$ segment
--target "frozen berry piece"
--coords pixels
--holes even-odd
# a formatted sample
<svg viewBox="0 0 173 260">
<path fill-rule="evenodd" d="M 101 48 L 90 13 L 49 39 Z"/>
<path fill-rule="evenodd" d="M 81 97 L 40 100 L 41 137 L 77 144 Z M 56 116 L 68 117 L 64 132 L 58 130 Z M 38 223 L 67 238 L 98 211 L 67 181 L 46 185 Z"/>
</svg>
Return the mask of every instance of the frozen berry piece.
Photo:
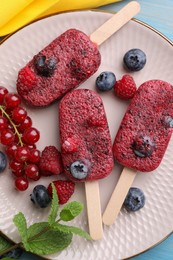
<svg viewBox="0 0 173 260">
<path fill-rule="evenodd" d="M 33 190 L 31 196 L 30 194 L 31 200 L 36 206 L 37 206 L 41 208 L 46 208 L 49 204 L 51 200 L 51 198 L 48 192 L 46 187 L 43 185 L 36 185 Z"/>
<path fill-rule="evenodd" d="M 23 69 L 19 71 L 18 80 L 17 80 L 21 85 L 21 87 L 24 92 L 30 90 L 35 86 L 36 82 L 36 78 L 34 72 L 28 67 L 24 67 Z"/>
<path fill-rule="evenodd" d="M 59 204 L 65 204 L 70 198 L 74 192 L 75 188 L 75 183 L 71 181 L 65 180 L 56 180 L 58 181 L 53 181 L 53 183 L 55 186 L 59 200 Z M 52 184 L 50 183 L 48 187 L 48 191 L 51 197 L 52 195 Z"/>
<path fill-rule="evenodd" d="M 40 159 L 39 166 L 39 170 L 40 168 L 41 175 L 47 176 L 60 174 L 63 170 L 63 168 L 61 154 L 55 146 L 46 146 L 42 152 Z"/>
<path fill-rule="evenodd" d="M 150 137 L 145 135 L 145 137 L 142 133 L 141 135 L 139 134 L 135 139 L 132 145 L 133 152 L 138 156 L 143 158 L 145 157 L 149 157 L 153 152 L 155 148 L 155 144 L 153 139 Z"/>
<path fill-rule="evenodd" d="M 137 211 L 142 208 L 145 204 L 145 196 L 142 190 L 138 188 L 133 187 L 131 188 L 130 188 L 128 193 L 125 199 L 124 204 L 123 204 L 125 208 L 129 211 L 133 211 L 133 212 Z"/>
<path fill-rule="evenodd" d="M 140 70 L 145 66 L 146 62 L 146 55 L 142 50 L 138 49 L 132 49 L 125 53 L 125 54 L 123 58 L 124 63 L 127 68 L 131 71 L 138 71 Z"/>
<path fill-rule="evenodd" d="M 137 90 L 136 84 L 132 76 L 127 74 L 123 75 L 122 79 L 118 80 L 114 86 L 114 89 L 115 95 L 122 99 L 123 99 L 127 100 L 132 98 L 135 94 Z"/>
<path fill-rule="evenodd" d="M 80 160 L 78 161 L 74 161 L 70 166 L 70 171 L 73 177 L 77 179 L 85 179 L 88 175 L 90 172 L 90 162 L 87 160 Z"/>
<path fill-rule="evenodd" d="M 107 91 L 112 89 L 116 81 L 116 78 L 114 73 L 109 71 L 104 71 L 106 72 L 103 72 L 97 77 L 96 82 L 96 86 L 98 90 L 103 91 Z"/>
<path fill-rule="evenodd" d="M 161 120 L 162 122 L 166 127 L 173 128 L 173 118 L 170 116 L 165 116 L 163 120 Z"/>
<path fill-rule="evenodd" d="M 4 171 L 7 165 L 7 159 L 5 155 L 1 150 L 0 153 L 0 173 Z"/>
<path fill-rule="evenodd" d="M 65 153 L 73 153 L 77 151 L 78 150 L 79 142 L 80 142 L 77 137 L 73 136 L 68 138 L 67 138 L 62 145 L 62 151 Z"/>
<path fill-rule="evenodd" d="M 51 76 L 53 73 L 56 67 L 57 62 L 56 58 L 52 57 L 51 56 L 48 60 L 45 55 L 38 55 L 40 56 L 36 56 L 35 61 L 35 66 L 38 74 L 39 74 L 43 76 Z"/>
</svg>

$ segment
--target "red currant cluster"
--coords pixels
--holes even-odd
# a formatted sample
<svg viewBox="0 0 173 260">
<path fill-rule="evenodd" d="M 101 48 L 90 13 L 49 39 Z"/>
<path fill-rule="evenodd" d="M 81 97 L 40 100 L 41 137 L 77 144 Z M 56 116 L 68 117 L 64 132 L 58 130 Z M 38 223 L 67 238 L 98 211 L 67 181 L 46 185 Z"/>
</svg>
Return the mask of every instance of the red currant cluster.
<svg viewBox="0 0 173 260">
<path fill-rule="evenodd" d="M 40 158 L 40 151 L 36 147 L 35 143 L 39 140 L 40 136 L 39 132 L 36 128 L 32 127 L 32 119 L 27 115 L 27 111 L 21 106 L 21 100 L 18 94 L 13 93 L 9 93 L 7 89 L 3 87 L 0 87 L 0 141 L 6 148 L 6 153 L 9 158 L 9 165 L 15 178 L 15 185 L 17 189 L 22 191 L 27 189 L 29 185 L 29 180 L 39 180 L 40 176 L 38 165 Z"/>
</svg>

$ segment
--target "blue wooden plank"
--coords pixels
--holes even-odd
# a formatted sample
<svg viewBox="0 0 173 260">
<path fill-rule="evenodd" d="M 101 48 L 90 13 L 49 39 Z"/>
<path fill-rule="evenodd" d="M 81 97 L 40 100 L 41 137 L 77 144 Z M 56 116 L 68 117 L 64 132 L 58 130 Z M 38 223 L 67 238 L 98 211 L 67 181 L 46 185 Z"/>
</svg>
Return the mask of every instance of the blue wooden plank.
<svg viewBox="0 0 173 260">
<path fill-rule="evenodd" d="M 139 14 L 135 16 L 138 19 L 150 25 L 161 32 L 167 37 L 171 40 L 173 41 L 173 0 L 153 0 L 155 1 L 147 0 L 138 0 L 141 6 L 141 10 Z M 117 11 L 130 1 L 131 0 L 124 0 L 124 1 L 116 3 L 117 4 L 112 4 L 101 7 L 100 9 Z"/>
</svg>

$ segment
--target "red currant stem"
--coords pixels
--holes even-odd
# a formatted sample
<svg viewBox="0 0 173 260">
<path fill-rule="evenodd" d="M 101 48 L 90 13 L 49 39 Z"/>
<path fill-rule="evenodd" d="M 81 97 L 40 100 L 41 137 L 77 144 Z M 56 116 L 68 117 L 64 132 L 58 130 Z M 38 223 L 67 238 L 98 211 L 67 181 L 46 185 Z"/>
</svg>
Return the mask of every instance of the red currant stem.
<svg viewBox="0 0 173 260">
<path fill-rule="evenodd" d="M 8 114 L 9 113 L 5 113 L 7 112 L 5 111 L 3 106 L 0 105 L 0 110 L 2 111 L 2 115 L 3 113 L 9 121 L 13 127 L 15 131 L 15 134 L 17 134 L 19 140 L 19 144 L 22 146 L 23 146 L 23 142 L 22 141 L 21 136 L 14 122 L 13 122 Z"/>
</svg>

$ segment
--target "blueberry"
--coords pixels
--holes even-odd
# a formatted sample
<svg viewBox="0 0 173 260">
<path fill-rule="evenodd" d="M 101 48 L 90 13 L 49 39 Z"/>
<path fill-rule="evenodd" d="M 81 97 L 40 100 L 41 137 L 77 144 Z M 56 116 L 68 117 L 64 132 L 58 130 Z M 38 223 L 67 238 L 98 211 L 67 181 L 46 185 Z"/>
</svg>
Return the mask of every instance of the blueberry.
<svg viewBox="0 0 173 260">
<path fill-rule="evenodd" d="M 83 179 L 87 177 L 90 171 L 90 162 L 87 160 L 76 160 L 78 161 L 74 161 L 70 166 L 70 171 L 73 177 L 77 179 Z"/>
<path fill-rule="evenodd" d="M 4 171 L 7 165 L 7 159 L 4 153 L 0 151 L 0 173 Z"/>
<path fill-rule="evenodd" d="M 126 67 L 131 71 L 138 71 L 140 70 L 145 66 L 146 62 L 146 55 L 142 50 L 138 49 L 132 49 L 125 53 L 125 54 L 123 58 L 123 61 Z"/>
<path fill-rule="evenodd" d="M 50 202 L 51 200 L 51 198 L 45 186 L 41 185 L 36 185 L 33 190 L 32 194 L 30 195 L 31 197 L 31 201 L 39 207 L 42 208 L 46 208 Z"/>
<path fill-rule="evenodd" d="M 142 208 L 145 204 L 145 198 L 144 194 L 142 190 L 138 188 L 133 188 L 135 187 L 131 188 L 130 188 L 128 193 L 125 199 L 124 204 L 123 204 L 125 208 L 129 211 L 133 211 L 133 212 L 137 211 Z"/>
<path fill-rule="evenodd" d="M 170 116 L 165 116 L 163 122 L 166 127 L 168 127 L 173 128 L 173 118 Z"/>
<path fill-rule="evenodd" d="M 19 248 L 16 248 L 10 251 L 2 256 L 2 257 L 6 258 L 4 257 L 8 258 L 7 257 L 15 259 L 18 259 L 20 256 L 21 258 L 21 256 L 23 253 L 23 249 L 18 247 Z"/>
<path fill-rule="evenodd" d="M 105 71 L 106 72 L 102 72 L 96 79 L 96 88 L 97 86 L 98 90 L 103 91 L 108 91 L 112 89 L 115 84 L 116 80 L 115 74 L 113 72 Z"/>
<path fill-rule="evenodd" d="M 35 61 L 35 66 L 38 74 L 42 75 L 43 76 L 51 76 L 53 73 L 56 67 L 57 62 L 56 58 L 52 57 L 48 59 L 47 59 L 45 55 L 38 55 L 40 56 L 36 56 Z"/>
<path fill-rule="evenodd" d="M 155 144 L 153 139 L 148 136 L 138 135 L 137 135 L 132 145 L 132 149 L 134 153 L 138 156 L 143 158 L 146 157 L 150 156 L 153 152 L 155 149 Z"/>
</svg>

